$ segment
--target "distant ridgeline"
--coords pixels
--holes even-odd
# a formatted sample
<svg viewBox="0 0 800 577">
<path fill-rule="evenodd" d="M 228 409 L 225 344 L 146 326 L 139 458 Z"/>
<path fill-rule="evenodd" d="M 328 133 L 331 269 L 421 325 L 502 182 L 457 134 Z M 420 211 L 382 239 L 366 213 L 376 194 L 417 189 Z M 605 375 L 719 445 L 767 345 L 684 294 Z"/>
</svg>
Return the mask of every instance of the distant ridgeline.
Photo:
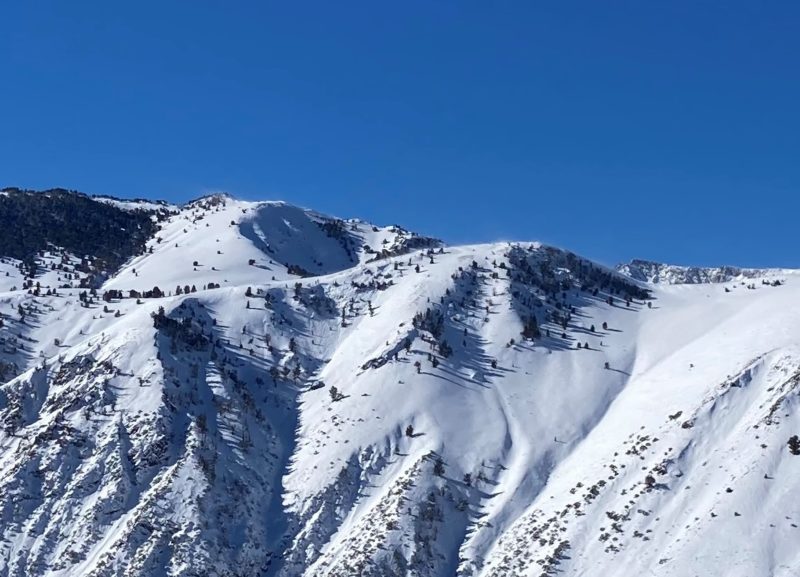
<svg viewBox="0 0 800 577">
<path fill-rule="evenodd" d="M 0 189 L 0 255 L 20 260 L 28 275 L 33 277 L 36 266 L 36 256 L 43 251 L 60 249 L 83 259 L 82 265 L 87 273 L 100 274 L 115 270 L 131 257 L 145 252 L 145 242 L 158 230 L 158 221 L 167 216 L 169 210 L 126 210 L 112 204 L 93 200 L 90 196 L 74 191 L 55 189 L 38 192 L 13 188 Z"/>
</svg>

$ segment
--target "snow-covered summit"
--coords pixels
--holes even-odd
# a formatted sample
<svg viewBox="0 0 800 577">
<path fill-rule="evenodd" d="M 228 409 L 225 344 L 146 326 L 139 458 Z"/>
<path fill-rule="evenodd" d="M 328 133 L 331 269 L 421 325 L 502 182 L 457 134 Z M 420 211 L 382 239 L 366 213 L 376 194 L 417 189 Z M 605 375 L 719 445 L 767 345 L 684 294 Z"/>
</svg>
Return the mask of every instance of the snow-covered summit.
<svg viewBox="0 0 800 577">
<path fill-rule="evenodd" d="M 754 274 L 740 291 L 731 283 L 669 284 L 619 273 L 567 251 L 534 243 L 502 243 L 452 247 L 401 229 L 335 218 L 280 202 L 249 202 L 216 195 L 153 213 L 107 206 L 94 216 L 98 224 L 140 226 L 142 213 L 155 228 L 139 245 L 108 236 L 131 256 L 115 269 L 73 251 L 104 248 L 65 233 L 72 250 L 54 244 L 52 231 L 41 229 L 47 247 L 25 261 L 6 256 L 0 268 L 9 275 L 0 295 L 0 577 L 200 575 L 269 577 L 630 575 L 793 576 L 798 572 L 800 457 L 800 277 Z M 60 198 L 64 211 L 82 200 Z"/>
<path fill-rule="evenodd" d="M 165 220 L 156 236 L 149 241 L 143 254 L 131 260 L 106 283 L 105 288 L 123 290 L 146 290 L 156 286 L 168 292 L 175 285 L 204 285 L 237 286 L 328 274 L 341 271 L 371 260 L 378 260 L 420 249 L 437 247 L 442 244 L 434 239 L 414 234 L 394 226 L 380 227 L 361 221 L 335 218 L 279 201 L 254 202 L 237 200 L 227 195 L 213 195 L 190 202 Z"/>
</svg>

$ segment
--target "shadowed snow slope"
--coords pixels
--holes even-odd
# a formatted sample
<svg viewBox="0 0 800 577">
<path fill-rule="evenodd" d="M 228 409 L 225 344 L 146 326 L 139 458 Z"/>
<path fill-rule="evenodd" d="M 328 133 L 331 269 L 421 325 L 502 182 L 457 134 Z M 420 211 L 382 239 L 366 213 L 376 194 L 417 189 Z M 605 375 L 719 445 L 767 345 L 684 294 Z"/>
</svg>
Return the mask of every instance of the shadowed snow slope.
<svg viewBox="0 0 800 577">
<path fill-rule="evenodd" d="M 710 284 L 648 285 L 558 249 L 530 243 L 445 247 L 396 227 L 379 228 L 357 220 L 342 221 L 280 203 L 250 203 L 212 196 L 175 210 L 144 253 L 126 264 L 93 296 L 72 288 L 36 295 L 4 286 L 0 295 L 2 363 L 9 365 L 0 388 L 0 577 L 202 575 L 251 576 L 538 576 L 542 575 L 791 576 L 800 572 L 800 500 L 800 441 L 787 443 L 800 432 L 800 277 L 790 271 Z M 161 298 L 136 298 L 156 285 L 166 293 Z"/>
</svg>

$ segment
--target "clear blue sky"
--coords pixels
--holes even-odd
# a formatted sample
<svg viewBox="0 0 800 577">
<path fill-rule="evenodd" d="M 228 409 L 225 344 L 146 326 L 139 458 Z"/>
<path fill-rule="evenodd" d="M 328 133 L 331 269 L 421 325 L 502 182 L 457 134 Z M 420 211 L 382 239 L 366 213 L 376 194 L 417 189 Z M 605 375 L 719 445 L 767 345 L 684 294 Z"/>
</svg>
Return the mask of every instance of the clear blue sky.
<svg viewBox="0 0 800 577">
<path fill-rule="evenodd" d="M 358 216 L 382 223 L 395 223 L 454 242 L 541 239 L 611 264 L 634 257 L 690 264 L 731 264 L 800 267 L 797 236 L 800 208 L 800 3 L 739 1 L 511 2 L 408 0 L 401 2 L 91 1 L 9 1 L 0 10 L 0 186 L 75 188 L 86 192 L 185 200 L 209 191 L 226 190 L 244 198 L 279 198 L 345 217 Z"/>
</svg>

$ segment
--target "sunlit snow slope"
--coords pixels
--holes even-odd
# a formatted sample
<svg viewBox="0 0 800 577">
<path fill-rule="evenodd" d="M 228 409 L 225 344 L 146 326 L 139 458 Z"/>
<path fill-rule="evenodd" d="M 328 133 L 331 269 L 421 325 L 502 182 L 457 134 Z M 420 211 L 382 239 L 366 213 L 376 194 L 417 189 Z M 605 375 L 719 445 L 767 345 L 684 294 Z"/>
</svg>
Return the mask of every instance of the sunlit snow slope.
<svg viewBox="0 0 800 577">
<path fill-rule="evenodd" d="M 91 295 L 75 287 L 29 295 L 10 260 L 0 299 L 3 381 L 0 391 L 0 577 L 202 575 L 251 576 L 626 576 L 791 576 L 800 574 L 800 444 L 789 440 L 800 432 L 800 277 L 790 270 L 728 275 L 715 284 L 647 284 L 558 249 L 532 243 L 448 247 L 400 229 L 335 219 L 282 203 L 248 203 L 216 195 L 173 210 L 143 254 L 133 258 Z M 49 289 L 52 274 L 42 267 L 41 286 Z M 164 296 L 144 296 L 157 285 Z"/>
</svg>

